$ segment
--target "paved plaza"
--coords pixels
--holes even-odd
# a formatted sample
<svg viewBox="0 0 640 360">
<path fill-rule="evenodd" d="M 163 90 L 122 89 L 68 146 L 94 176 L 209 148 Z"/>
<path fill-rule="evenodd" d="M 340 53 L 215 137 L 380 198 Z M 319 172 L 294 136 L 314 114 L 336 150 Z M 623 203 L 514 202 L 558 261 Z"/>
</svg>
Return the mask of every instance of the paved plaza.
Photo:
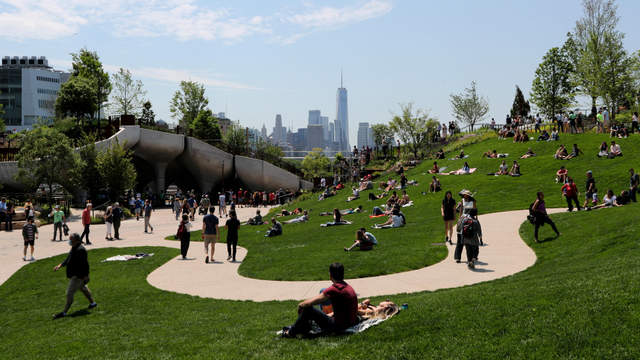
<svg viewBox="0 0 640 360">
<path fill-rule="evenodd" d="M 348 280 L 360 297 L 365 297 L 451 288 L 493 280 L 519 272 L 533 265 L 536 260 L 535 254 L 519 237 L 519 227 L 526 218 L 528 210 L 521 210 L 483 215 L 479 216 L 483 231 L 485 246 L 480 247 L 479 259 L 474 270 L 469 270 L 464 262 L 456 263 L 453 258 L 454 246 L 448 245 L 449 251 L 446 259 L 434 265 L 416 270 L 382 276 Z M 330 285 L 330 281 L 278 281 L 260 280 L 243 277 L 238 274 L 238 269 L 247 252 L 244 248 L 238 247 L 237 262 L 227 261 L 226 243 L 216 244 L 215 261 L 206 264 L 203 243 L 191 242 L 187 261 L 178 256 L 151 273 L 148 278 L 150 284 L 160 289 L 205 297 L 221 299 L 262 301 L 279 300 L 298 300 L 317 295 L 321 289 Z M 123 222 L 120 230 L 121 240 L 108 241 L 104 239 L 106 225 L 91 225 L 91 245 L 86 246 L 88 250 L 106 247 L 163 246 L 179 249 L 180 241 L 163 240 L 167 235 L 175 234 L 178 224 L 169 208 L 156 210 L 151 217 L 154 233 L 144 234 L 144 222 L 130 219 Z M 22 260 L 23 243 L 20 228 L 11 232 L 0 232 L 0 284 L 4 283 L 16 271 L 31 262 Z M 35 246 L 35 255 L 36 260 L 69 252 L 68 242 L 51 242 L 53 225 L 39 227 L 40 237 Z M 244 222 L 255 214 L 255 208 L 237 208 L 238 218 Z M 70 217 L 68 223 L 71 232 L 82 233 L 78 215 Z M 195 230 L 202 227 L 202 216 L 197 216 L 194 225 Z M 253 227 L 262 234 L 267 230 L 267 225 Z M 93 263 L 102 261 L 89 253 L 89 260 Z M 425 243 L 441 243 L 440 239 L 425 239 Z M 564 209 L 553 209 L 550 214 Z M 265 237 L 263 241 L 275 241 Z M 262 208 L 263 215 L 268 209 Z M 226 218 L 220 220 L 223 225 Z"/>
</svg>

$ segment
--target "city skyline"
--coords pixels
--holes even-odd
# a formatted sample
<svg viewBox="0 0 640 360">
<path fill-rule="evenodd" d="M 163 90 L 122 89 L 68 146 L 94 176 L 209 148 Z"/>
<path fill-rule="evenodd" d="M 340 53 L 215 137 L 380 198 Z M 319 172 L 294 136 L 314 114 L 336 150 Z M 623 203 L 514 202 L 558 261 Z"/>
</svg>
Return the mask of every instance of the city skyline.
<svg viewBox="0 0 640 360">
<path fill-rule="evenodd" d="M 479 92 L 490 100 L 489 118 L 501 122 L 509 111 L 518 85 L 528 99 L 536 68 L 549 48 L 562 45 L 582 13 L 581 0 L 514 3 L 504 0 L 489 2 L 460 1 L 439 3 L 386 0 L 245 2 L 240 7 L 234 2 L 221 2 L 214 5 L 204 1 L 102 2 L 91 3 L 25 0 L 20 2 L 0 0 L 0 47 L 2 56 L 45 56 L 56 70 L 67 71 L 71 66 L 71 55 L 85 46 L 98 54 L 106 70 L 113 74 L 121 68 L 130 70 L 134 77 L 143 81 L 157 118 L 170 122 L 169 101 L 183 79 L 204 83 L 213 113 L 225 112 L 231 120 L 240 120 L 241 125 L 259 129 L 266 123 L 271 130 L 276 113 L 282 116 L 283 125 L 295 129 L 305 127 L 309 110 L 316 109 L 328 115 L 329 131 L 334 121 L 335 95 L 340 69 L 344 69 L 344 83 L 349 90 L 349 143 L 357 144 L 355 129 L 360 122 L 387 123 L 400 108 L 397 104 L 415 101 L 415 107 L 427 110 L 442 123 L 453 120 L 448 96 L 461 93 L 475 80 Z M 640 1 L 617 1 L 620 18 L 617 29 L 626 34 L 624 45 L 628 52 L 640 50 L 640 39 L 634 15 L 640 12 Z"/>
</svg>

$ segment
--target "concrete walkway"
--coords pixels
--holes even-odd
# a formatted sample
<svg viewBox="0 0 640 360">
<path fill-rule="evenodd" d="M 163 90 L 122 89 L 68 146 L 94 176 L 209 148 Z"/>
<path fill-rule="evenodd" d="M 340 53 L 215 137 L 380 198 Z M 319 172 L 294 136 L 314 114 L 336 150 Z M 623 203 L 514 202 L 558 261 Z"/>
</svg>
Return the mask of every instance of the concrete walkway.
<svg viewBox="0 0 640 360">
<path fill-rule="evenodd" d="M 536 260 L 535 254 L 521 239 L 518 232 L 520 226 L 529 211 L 521 210 L 479 216 L 483 229 L 485 246 L 480 247 L 479 259 L 474 270 L 469 270 L 464 262 L 456 263 L 453 258 L 454 246 L 448 245 L 449 251 L 446 259 L 435 265 L 412 271 L 376 277 L 348 280 L 361 298 L 375 296 L 452 288 L 496 279 L 517 273 L 533 265 Z M 220 299 L 261 301 L 280 300 L 298 300 L 317 295 L 321 289 L 330 285 L 330 281 L 271 281 L 246 278 L 238 275 L 238 269 L 247 252 L 244 248 L 238 248 L 237 263 L 226 261 L 226 244 L 216 244 L 215 261 L 206 265 L 203 243 L 191 242 L 187 260 L 182 260 L 180 256 L 166 263 L 148 276 L 149 283 L 157 288 L 175 292 Z M 86 248 L 145 246 L 162 246 L 179 248 L 179 242 L 163 240 L 166 235 L 175 233 L 178 223 L 169 209 L 159 209 L 152 214 L 151 222 L 155 231 L 150 234 L 144 234 L 144 221 L 128 220 L 121 225 L 121 241 L 108 241 L 104 239 L 105 225 L 92 225 L 91 245 Z M 29 263 L 22 261 L 22 246 L 21 231 L 17 230 L 11 233 L 0 232 L 0 285 L 21 267 Z M 66 242 L 51 242 L 52 225 L 40 227 L 40 239 L 36 241 L 35 259 L 49 257 L 68 252 L 69 248 Z M 255 208 L 238 208 L 237 212 L 241 221 L 246 220 L 255 213 Z M 72 232 L 82 232 L 78 220 L 68 223 Z M 197 216 L 195 224 L 198 229 L 201 225 L 201 216 Z M 255 227 L 263 233 L 267 227 Z M 553 209 L 550 213 L 560 212 L 564 209 Z M 222 225 L 227 218 L 221 218 Z M 463 251 L 463 261 L 467 257 Z M 262 208 L 263 215 L 268 211 Z M 90 259 L 94 262 L 100 259 Z"/>
</svg>

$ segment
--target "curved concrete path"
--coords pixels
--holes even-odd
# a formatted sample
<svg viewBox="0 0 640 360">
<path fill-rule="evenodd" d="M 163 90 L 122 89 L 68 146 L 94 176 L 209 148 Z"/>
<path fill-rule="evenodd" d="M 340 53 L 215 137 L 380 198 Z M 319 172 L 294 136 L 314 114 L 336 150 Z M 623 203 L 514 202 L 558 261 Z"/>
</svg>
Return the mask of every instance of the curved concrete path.
<svg viewBox="0 0 640 360">
<path fill-rule="evenodd" d="M 475 271 L 469 270 L 464 262 L 456 263 L 453 259 L 454 246 L 449 245 L 448 257 L 438 264 L 417 270 L 369 278 L 347 280 L 354 288 L 360 297 L 387 295 L 452 288 L 496 279 L 517 273 L 533 265 L 536 260 L 535 254 L 521 239 L 518 232 L 520 226 L 529 211 L 522 210 L 483 215 L 479 217 L 483 228 L 485 246 L 481 247 Z M 226 262 L 226 244 L 216 244 L 216 261 L 205 265 L 203 245 L 199 243 L 191 243 L 187 260 L 173 259 L 151 273 L 147 278 L 150 284 L 160 289 L 204 297 L 235 300 L 269 301 L 274 300 L 301 300 L 318 294 L 321 289 L 330 285 L 330 281 L 275 281 L 251 279 L 240 276 L 237 271 L 247 252 L 244 248 L 238 248 L 237 263 Z M 122 241 L 104 241 L 105 225 L 92 226 L 92 245 L 86 248 L 145 246 L 162 246 L 179 248 L 179 242 L 163 240 L 164 236 L 175 232 L 177 224 L 170 209 L 161 209 L 154 212 L 151 219 L 155 232 L 151 234 L 143 234 L 143 221 L 126 220 L 121 227 Z M 21 231 L 10 233 L 0 232 L 0 285 L 27 262 L 22 261 L 22 248 Z M 49 242 L 52 229 L 51 225 L 40 228 L 40 240 L 36 241 L 36 259 L 68 252 L 67 242 Z M 245 220 L 254 214 L 255 209 L 237 209 L 240 220 Z M 80 225 L 72 219 L 70 223 L 71 231 L 79 231 Z M 550 213 L 560 212 L 564 209 L 553 209 Z M 200 224 L 201 217 L 197 217 L 196 224 Z M 259 227 L 263 232 L 266 227 Z"/>
</svg>

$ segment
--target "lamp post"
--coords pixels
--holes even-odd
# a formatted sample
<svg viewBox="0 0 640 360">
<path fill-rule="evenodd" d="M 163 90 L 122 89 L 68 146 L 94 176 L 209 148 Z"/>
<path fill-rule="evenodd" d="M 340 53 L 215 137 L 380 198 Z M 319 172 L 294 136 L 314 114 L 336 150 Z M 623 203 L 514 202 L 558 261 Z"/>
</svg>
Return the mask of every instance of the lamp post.
<svg viewBox="0 0 640 360">
<path fill-rule="evenodd" d="M 224 159 L 222 162 L 222 190 L 224 193 Z"/>
</svg>

